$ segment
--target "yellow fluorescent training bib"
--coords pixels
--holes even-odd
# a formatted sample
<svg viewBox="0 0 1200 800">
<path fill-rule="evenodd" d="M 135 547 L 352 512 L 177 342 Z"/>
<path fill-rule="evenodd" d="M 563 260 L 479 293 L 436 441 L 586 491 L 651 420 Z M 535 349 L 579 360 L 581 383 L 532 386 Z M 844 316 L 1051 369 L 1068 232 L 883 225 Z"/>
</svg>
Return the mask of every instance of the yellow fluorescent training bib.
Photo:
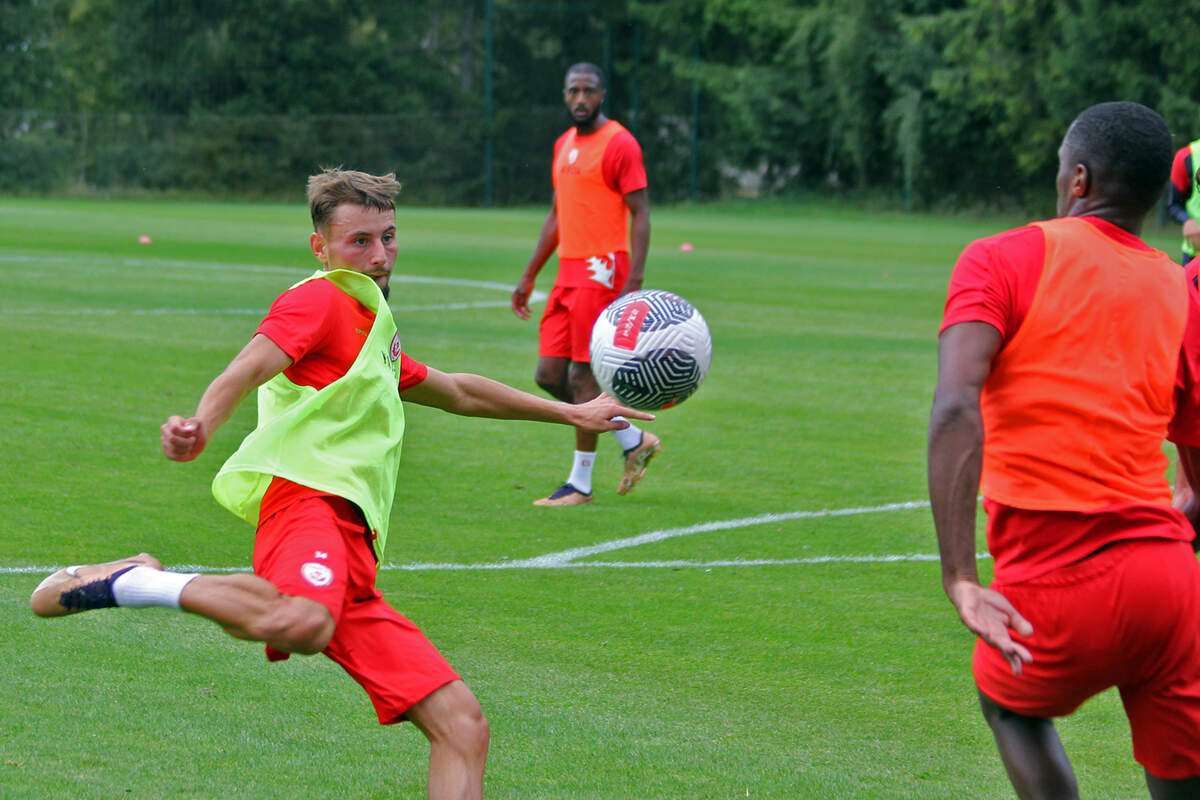
<svg viewBox="0 0 1200 800">
<path fill-rule="evenodd" d="M 383 559 L 400 458 L 404 427 L 403 406 L 399 396 L 400 344 L 394 320 L 378 286 L 367 276 L 348 270 L 320 271 L 295 286 L 311 280 L 327 279 L 375 313 L 375 322 L 356 359 L 345 375 L 322 389 L 294 384 L 281 372 L 258 389 L 258 424 L 216 474 L 211 490 L 219 503 L 241 518 L 257 527 L 261 501 L 274 476 L 345 498 L 359 506 L 375 535 L 376 557 Z"/>
</svg>

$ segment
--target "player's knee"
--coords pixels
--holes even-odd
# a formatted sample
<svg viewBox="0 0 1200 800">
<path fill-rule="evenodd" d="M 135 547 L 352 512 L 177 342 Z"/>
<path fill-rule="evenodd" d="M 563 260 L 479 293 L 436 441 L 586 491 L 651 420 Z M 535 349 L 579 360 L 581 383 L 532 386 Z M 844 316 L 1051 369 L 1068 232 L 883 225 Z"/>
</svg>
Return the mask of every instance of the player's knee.
<svg viewBox="0 0 1200 800">
<path fill-rule="evenodd" d="M 326 606 L 306 598 L 283 596 L 269 614 L 262 619 L 258 638 L 277 649 L 293 653 L 309 655 L 323 651 L 332 637 L 336 625 Z"/>
<path fill-rule="evenodd" d="M 569 382 L 569 389 L 573 403 L 582 403 L 590 401 L 600 394 L 601 390 L 590 368 L 582 369 L 577 368 L 572 370 Z"/>
<path fill-rule="evenodd" d="M 458 753 L 464 758 L 481 762 L 486 758 L 490 737 L 490 726 L 478 701 L 462 682 L 454 682 L 443 687 L 410 709 L 410 717 L 422 730 L 434 746 L 448 748 Z"/>
<path fill-rule="evenodd" d="M 543 369 L 539 367 L 535 372 L 534 379 L 538 386 L 551 395 L 556 397 L 561 395 L 565 390 L 564 376 L 555 372 Z"/>
<path fill-rule="evenodd" d="M 451 722 L 450 734 L 456 748 L 468 755 L 481 759 L 486 757 L 490 740 L 490 725 L 478 704 L 472 709 L 464 709 L 458 712 Z"/>
</svg>

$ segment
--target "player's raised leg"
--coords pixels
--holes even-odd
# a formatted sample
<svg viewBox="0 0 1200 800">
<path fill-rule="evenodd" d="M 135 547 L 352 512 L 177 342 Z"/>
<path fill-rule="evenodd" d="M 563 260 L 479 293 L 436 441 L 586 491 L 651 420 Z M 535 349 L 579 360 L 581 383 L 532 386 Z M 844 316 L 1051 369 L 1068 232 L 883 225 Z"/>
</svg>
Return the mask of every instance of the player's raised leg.
<svg viewBox="0 0 1200 800">
<path fill-rule="evenodd" d="M 31 595 L 30 604 L 34 613 L 43 617 L 63 616 L 89 610 L 116 606 L 112 588 L 114 579 L 140 565 L 162 570 L 161 562 L 146 553 L 142 553 L 135 556 L 95 565 L 73 565 L 57 571 L 40 582 Z"/>
<path fill-rule="evenodd" d="M 321 653 L 333 633 L 335 622 L 327 609 L 318 602 L 303 597 L 283 595 L 268 581 L 253 574 L 209 575 L 164 571 L 157 558 L 144 554 L 103 564 L 72 566 L 56 572 L 36 586 L 30 600 L 31 608 L 38 616 L 55 617 L 96 609 L 119 607 L 135 608 L 166 607 L 198 614 L 215 622 L 236 638 L 265 643 L 280 651 L 305 654 Z"/>
</svg>

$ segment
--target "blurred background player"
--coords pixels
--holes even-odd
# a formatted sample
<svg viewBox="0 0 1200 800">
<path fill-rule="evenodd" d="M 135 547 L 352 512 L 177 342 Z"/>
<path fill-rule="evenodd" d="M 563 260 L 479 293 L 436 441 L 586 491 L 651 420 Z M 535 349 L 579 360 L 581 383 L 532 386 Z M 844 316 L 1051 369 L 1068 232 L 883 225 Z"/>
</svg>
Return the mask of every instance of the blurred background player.
<svg viewBox="0 0 1200 800">
<path fill-rule="evenodd" d="M 1200 160 L 1197 156 L 1200 151 L 1200 138 L 1179 149 L 1175 154 L 1171 170 L 1167 211 L 1172 218 L 1182 226 L 1182 242 L 1181 263 L 1186 266 L 1200 251 L 1200 192 L 1196 192 L 1196 171 L 1200 164 Z"/>
<path fill-rule="evenodd" d="M 558 422 L 599 432 L 626 426 L 613 415 L 651 418 L 602 396 L 583 406 L 551 401 L 472 374 L 446 374 L 404 356 L 386 297 L 397 251 L 393 197 L 400 189 L 393 177 L 330 169 L 309 179 L 308 193 L 314 229 L 309 245 L 322 268 L 278 297 L 252 339 L 203 393 L 193 417 L 171 416 L 161 428 L 163 454 L 175 461 L 192 461 L 250 393 L 258 388 L 259 423 L 219 471 L 212 488 L 219 503 L 256 527 L 252 574 L 188 574 L 164 571 L 160 562 L 147 554 L 105 564 L 69 567 L 52 574 L 35 589 L 30 605 L 40 616 L 59 616 L 97 608 L 164 606 L 195 613 L 217 622 L 233 637 L 265 643 L 269 661 L 323 651 L 366 689 L 382 725 L 410 720 L 430 739 L 429 798 L 480 798 L 490 728 L 473 693 L 419 629 L 389 605 L 375 586 L 377 566 L 384 554 L 404 431 L 403 399 L 467 416 Z"/>
<path fill-rule="evenodd" d="M 650 217 L 646 176 L 639 144 L 621 124 L 607 118 L 601 110 L 606 94 L 604 74 L 595 64 L 579 63 L 570 67 L 565 77 L 564 100 L 573 125 L 555 143 L 552 167 L 553 201 L 534 250 L 512 297 L 512 309 L 521 320 L 530 318 L 529 300 L 537 274 L 557 249 L 560 267 L 539 327 L 539 358 L 535 376 L 536 383 L 552 396 L 566 402 L 583 403 L 601 394 L 588 360 L 590 333 L 598 314 L 619 295 L 641 289 L 650 233 Z M 533 503 L 540 506 L 574 506 L 592 501 L 592 474 L 598 438 L 595 432 L 577 429 L 572 468 L 565 483 L 548 496 Z M 623 452 L 626 465 L 616 493 L 627 494 L 641 480 L 648 462 L 661 450 L 660 438 L 633 425 L 614 433 Z"/>
<path fill-rule="evenodd" d="M 1145 216 L 1157 202 L 1171 167 L 1171 134 L 1159 114 L 1134 102 L 1090 106 L 1070 126 L 1059 149 L 1057 217 L 973 242 L 961 254 L 951 278 L 938 348 L 938 376 L 929 429 L 929 488 L 942 565 L 943 587 L 965 626 L 978 636 L 972 664 L 981 706 L 1017 795 L 1023 798 L 1077 798 L 1076 778 L 1053 723 L 1094 695 L 1116 685 L 1129 721 L 1134 750 L 1153 798 L 1200 798 L 1200 567 L 1193 552 L 1197 508 L 1173 509 L 1161 441 L 1169 433 L 1191 478 L 1200 461 L 1200 299 L 1187 273 L 1138 238 Z M 980 492 L 987 515 L 987 544 L 994 561 L 994 581 L 986 590 L 978 581 L 974 518 Z"/>
</svg>

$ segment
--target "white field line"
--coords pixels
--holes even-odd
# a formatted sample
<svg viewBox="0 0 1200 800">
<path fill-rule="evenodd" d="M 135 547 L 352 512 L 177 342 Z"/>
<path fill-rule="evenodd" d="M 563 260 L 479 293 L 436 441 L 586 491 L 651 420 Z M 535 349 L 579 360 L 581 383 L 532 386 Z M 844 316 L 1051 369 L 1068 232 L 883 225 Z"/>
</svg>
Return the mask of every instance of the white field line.
<svg viewBox="0 0 1200 800">
<path fill-rule="evenodd" d="M 927 507 L 929 501 L 912 501 L 873 507 L 763 514 L 753 517 L 706 523 L 678 528 L 650 532 L 630 537 L 512 562 L 517 568 L 561 566 L 585 557 L 704 532 L 733 529 L 789 520 L 841 516 L 902 510 Z"/>
<path fill-rule="evenodd" d="M 15 314 L 37 315 L 67 312 L 74 314 L 109 315 L 264 315 L 267 308 L 233 309 L 158 308 L 147 309 L 141 308 L 0 308 L 0 313 L 8 315 Z M 310 273 L 295 268 L 216 262 L 197 262 L 180 260 L 124 258 L 119 261 L 120 265 L 136 267 L 169 267 L 214 270 L 228 269 L 246 272 L 291 273 L 298 281 Z M 512 293 L 513 285 L 477 280 L 401 274 L 394 274 L 390 281 L 395 283 L 451 285 Z M 507 300 L 481 301 L 420 305 L 390 305 L 393 311 L 409 312 L 426 311 L 461 310 L 480 308 L 508 307 L 512 301 Z M 0 262 L 31 263 L 65 263 L 77 267 L 82 263 L 89 263 L 89 258 L 37 257 L 14 254 L 0 254 Z M 530 295 L 530 303 L 542 302 L 548 295 L 545 291 L 535 290 Z M 109 260 L 90 259 L 92 263 L 115 263 Z"/>
<path fill-rule="evenodd" d="M 704 532 L 733 529 L 788 520 L 844 516 L 925 508 L 929 506 L 928 501 L 912 501 L 878 506 L 770 514 L 663 530 L 526 559 L 479 563 L 432 563 L 382 564 L 380 571 L 475 571 L 537 569 L 604 568 L 705 568 L 761 566 L 814 565 L 841 563 L 888 563 L 937 561 L 938 555 L 925 553 L 897 554 L 833 555 L 775 559 L 682 560 L 628 561 L 582 561 L 578 559 L 607 552 Z M 201 565 L 172 565 L 170 570 L 180 572 L 231 573 L 250 571 L 247 567 L 217 567 Z M 21 567 L 0 567 L 0 574 L 49 574 L 60 567 L 25 566 Z M 985 559 L 991 557 L 986 553 L 979 553 L 976 558 Z"/>
<path fill-rule="evenodd" d="M 158 315 L 259 316 L 265 316 L 268 308 L 231 309 L 159 308 L 148 309 L 142 308 L 7 308 L 0 307 L 0 314 L 9 315 L 40 315 L 57 314 L 86 315 Z M 509 300 L 500 301 L 482 301 L 410 306 L 390 305 L 391 310 L 401 312 L 459 310 L 481 308 L 507 308 L 511 304 Z M 530 303 L 541 302 L 547 295 L 543 292 L 534 290 L 530 298 Z"/>
</svg>

